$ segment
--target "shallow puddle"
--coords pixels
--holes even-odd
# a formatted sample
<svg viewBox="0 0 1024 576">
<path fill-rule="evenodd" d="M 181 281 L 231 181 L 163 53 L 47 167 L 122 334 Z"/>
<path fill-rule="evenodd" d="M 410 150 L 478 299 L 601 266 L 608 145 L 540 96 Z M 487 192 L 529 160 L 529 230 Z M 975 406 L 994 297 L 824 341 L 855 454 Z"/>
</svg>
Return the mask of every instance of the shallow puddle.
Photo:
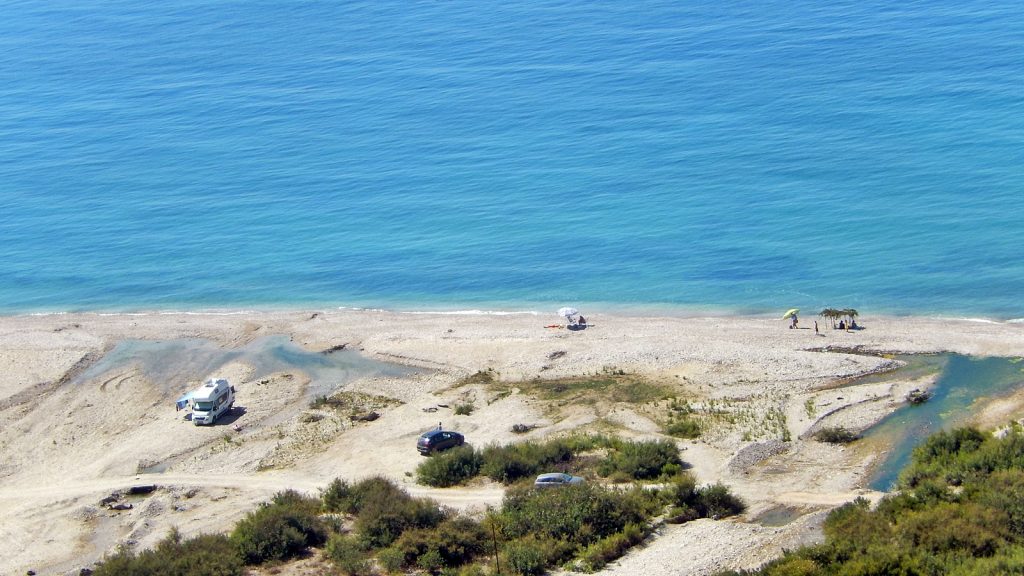
<svg viewBox="0 0 1024 576">
<path fill-rule="evenodd" d="M 76 377 L 72 383 L 81 383 L 101 378 L 108 374 L 122 374 L 131 370 L 138 370 L 149 380 L 169 395 L 184 393 L 196 383 L 214 375 L 222 367 L 235 362 L 243 363 L 254 367 L 252 379 L 256 380 L 274 373 L 304 373 L 311 379 L 306 396 L 327 395 L 339 389 L 345 384 L 359 378 L 378 376 L 402 377 L 420 371 L 415 368 L 367 359 L 355 351 L 341 350 L 328 353 L 311 352 L 291 342 L 287 336 L 272 336 L 259 339 L 241 348 L 224 348 L 211 341 L 202 339 L 179 339 L 162 341 L 140 340 L 126 340 L 119 343 L 98 361 Z"/>
<path fill-rule="evenodd" d="M 753 522 L 766 527 L 779 527 L 787 525 L 802 516 L 803 511 L 797 508 L 785 506 L 777 506 L 759 513 L 753 520 Z"/>
</svg>

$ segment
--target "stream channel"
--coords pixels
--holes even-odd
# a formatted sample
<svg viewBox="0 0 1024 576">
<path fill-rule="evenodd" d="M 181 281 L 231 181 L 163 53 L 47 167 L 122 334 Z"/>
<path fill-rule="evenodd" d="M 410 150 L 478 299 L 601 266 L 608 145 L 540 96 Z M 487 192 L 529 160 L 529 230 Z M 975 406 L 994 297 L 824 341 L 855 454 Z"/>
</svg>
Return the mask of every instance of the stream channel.
<svg viewBox="0 0 1024 576">
<path fill-rule="evenodd" d="M 897 379 L 911 379 L 938 372 L 931 399 L 921 404 L 903 406 L 864 432 L 864 440 L 875 444 L 889 447 L 870 477 L 869 488 L 889 492 L 895 485 L 900 472 L 909 462 L 914 447 L 933 433 L 969 424 L 972 418 L 991 401 L 1007 396 L 1024 386 L 1024 363 L 1021 358 L 989 357 L 976 357 L 952 354 L 898 356 L 906 365 L 893 372 L 869 376 L 858 380 L 854 384 L 860 384 Z"/>
</svg>

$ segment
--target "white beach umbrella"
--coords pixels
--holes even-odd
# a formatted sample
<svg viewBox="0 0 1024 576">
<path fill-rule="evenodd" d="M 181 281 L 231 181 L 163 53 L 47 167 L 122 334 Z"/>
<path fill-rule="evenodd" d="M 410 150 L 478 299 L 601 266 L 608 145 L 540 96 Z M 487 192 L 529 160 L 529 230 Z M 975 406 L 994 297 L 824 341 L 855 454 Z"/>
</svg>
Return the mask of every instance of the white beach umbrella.
<svg viewBox="0 0 1024 576">
<path fill-rule="evenodd" d="M 558 310 L 558 315 L 569 319 L 578 314 L 578 309 L 571 307 L 563 307 Z"/>
</svg>

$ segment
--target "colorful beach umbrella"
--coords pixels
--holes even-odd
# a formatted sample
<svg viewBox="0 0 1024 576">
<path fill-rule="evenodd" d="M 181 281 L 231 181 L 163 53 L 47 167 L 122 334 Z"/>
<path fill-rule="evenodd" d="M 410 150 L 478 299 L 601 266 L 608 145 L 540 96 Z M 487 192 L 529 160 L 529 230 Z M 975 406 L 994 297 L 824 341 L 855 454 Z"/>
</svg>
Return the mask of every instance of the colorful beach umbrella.
<svg viewBox="0 0 1024 576">
<path fill-rule="evenodd" d="M 782 318 L 784 320 L 796 315 L 799 311 L 799 309 L 797 308 L 792 308 L 785 313 Z"/>
</svg>

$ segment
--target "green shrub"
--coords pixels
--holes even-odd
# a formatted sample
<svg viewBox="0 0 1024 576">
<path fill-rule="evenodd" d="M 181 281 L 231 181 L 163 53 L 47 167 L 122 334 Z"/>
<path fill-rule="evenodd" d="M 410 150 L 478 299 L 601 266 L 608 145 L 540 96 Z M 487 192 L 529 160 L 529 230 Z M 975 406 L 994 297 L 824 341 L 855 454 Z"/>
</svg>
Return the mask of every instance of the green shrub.
<svg viewBox="0 0 1024 576">
<path fill-rule="evenodd" d="M 453 412 L 457 415 L 471 415 L 475 409 L 475 405 L 470 402 L 457 404 L 456 405 Z"/>
<path fill-rule="evenodd" d="M 377 553 L 376 558 L 381 567 L 387 574 L 395 574 L 401 572 L 405 561 L 405 556 L 401 549 L 393 545 L 387 548 L 382 549 Z"/>
<path fill-rule="evenodd" d="M 322 509 L 327 512 L 353 513 L 352 488 L 348 481 L 336 477 L 321 493 Z"/>
<path fill-rule="evenodd" d="M 538 576 L 544 573 L 548 562 L 544 552 L 544 546 L 534 538 L 526 538 L 509 542 L 504 547 L 504 562 L 514 573 L 524 576 Z"/>
<path fill-rule="evenodd" d="M 406 530 L 412 528 L 427 528 L 436 526 L 446 518 L 447 514 L 433 500 L 413 498 L 389 481 L 381 478 L 372 478 L 354 485 L 351 490 L 350 508 L 358 510 L 354 524 L 354 531 L 361 544 L 366 548 L 383 548 L 389 546 Z"/>
<path fill-rule="evenodd" d="M 323 554 L 331 560 L 342 573 L 351 576 L 364 576 L 372 574 L 371 565 L 362 549 L 353 538 L 339 534 L 333 534 L 328 540 Z"/>
<path fill-rule="evenodd" d="M 359 514 L 368 503 L 395 500 L 405 501 L 410 499 L 409 495 L 391 481 L 381 476 L 375 476 L 360 481 L 353 485 L 343 480 L 335 479 L 322 494 L 323 507 L 325 511 L 352 514 Z"/>
<path fill-rule="evenodd" d="M 675 437 L 689 439 L 698 438 L 701 434 L 703 430 L 701 424 L 697 420 L 684 416 L 671 420 L 665 428 L 665 433 Z"/>
<path fill-rule="evenodd" d="M 578 567 L 587 572 L 593 572 L 599 570 L 612 561 L 622 556 L 631 547 L 642 541 L 645 535 L 644 530 L 636 524 L 627 524 L 622 531 L 597 541 L 587 546 L 580 555 Z"/>
<path fill-rule="evenodd" d="M 662 490 L 661 497 L 670 507 L 668 515 L 668 521 L 674 523 L 682 523 L 698 518 L 720 518 L 740 514 L 745 508 L 745 504 L 726 487 L 720 483 L 698 488 L 692 474 L 684 473 L 677 476 Z"/>
<path fill-rule="evenodd" d="M 837 444 L 843 444 L 853 442 L 860 437 L 843 427 L 826 427 L 819 430 L 812 435 L 816 441 Z"/>
<path fill-rule="evenodd" d="M 446 520 L 434 528 L 407 529 L 390 548 L 401 553 L 401 566 L 421 566 L 420 558 L 433 550 L 440 560 L 440 567 L 454 567 L 468 563 L 478 556 L 486 552 L 489 539 L 480 524 L 474 520 L 462 516 Z"/>
<path fill-rule="evenodd" d="M 556 439 L 544 443 L 530 442 L 530 441 L 502 446 L 492 445 L 485 448 L 481 454 L 483 461 L 480 472 L 496 481 L 508 484 L 523 478 L 535 475 L 540 471 L 554 464 L 567 462 L 573 457 L 573 452 L 566 440 Z"/>
<path fill-rule="evenodd" d="M 421 484 L 437 487 L 447 487 L 459 484 L 479 474 L 483 459 L 471 446 L 460 446 L 444 452 L 437 454 L 432 458 L 426 460 L 417 467 L 417 481 Z"/>
<path fill-rule="evenodd" d="M 716 519 L 736 515 L 742 513 L 746 507 L 742 500 L 730 492 L 729 488 L 719 482 L 715 484 L 703 487 L 698 489 L 695 507 L 701 517 L 712 518 Z"/>
<path fill-rule="evenodd" d="M 94 569 L 93 574 L 99 576 L 242 576 L 244 565 L 235 547 L 225 535 L 201 535 L 184 541 L 175 529 L 153 549 L 135 554 L 129 547 L 120 547 L 117 552 L 107 557 Z"/>
<path fill-rule="evenodd" d="M 292 491 L 277 494 L 271 503 L 264 504 L 244 517 L 236 526 L 230 537 L 246 564 L 258 564 L 272 560 L 285 560 L 300 553 L 310 546 L 317 546 L 326 542 L 326 528 L 315 512 L 321 507 L 317 500 L 304 497 Z"/>
<path fill-rule="evenodd" d="M 501 513 L 494 517 L 505 538 L 514 539 L 530 534 L 543 538 L 566 541 L 582 546 L 622 530 L 629 523 L 642 524 L 648 516 L 644 500 L 631 492 L 622 492 L 608 489 L 595 484 L 584 483 L 555 489 L 541 490 L 522 488 L 512 488 L 506 493 Z"/>
<path fill-rule="evenodd" d="M 974 557 L 990 557 L 1005 544 L 1008 531 L 1004 511 L 983 507 L 973 503 L 954 504 L 950 503 L 940 503 L 912 513 L 901 521 L 897 529 L 897 538 L 906 547 L 914 547 L 928 554 L 939 555 L 955 551 Z"/>
<path fill-rule="evenodd" d="M 666 466 L 673 465 L 677 466 L 681 464 L 678 449 L 674 442 L 659 440 L 660 441 L 624 442 L 603 461 L 597 471 L 603 476 L 608 476 L 616 472 L 623 472 L 635 479 L 641 480 L 658 478 L 666 472 Z"/>
</svg>

